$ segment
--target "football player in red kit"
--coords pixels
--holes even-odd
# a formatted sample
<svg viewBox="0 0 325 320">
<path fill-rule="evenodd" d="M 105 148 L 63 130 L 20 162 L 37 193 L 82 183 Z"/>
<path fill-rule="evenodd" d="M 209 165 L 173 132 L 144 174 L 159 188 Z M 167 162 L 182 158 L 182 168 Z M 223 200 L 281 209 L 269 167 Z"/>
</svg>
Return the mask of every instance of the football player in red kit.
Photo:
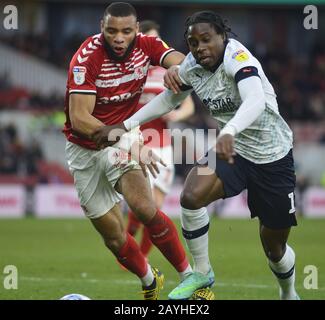
<svg viewBox="0 0 325 320">
<path fill-rule="evenodd" d="M 119 205 L 122 195 L 131 209 L 145 226 L 152 242 L 175 268 L 183 280 L 192 271 L 174 225 L 170 219 L 157 208 L 153 200 L 149 183 L 142 171 L 147 167 L 153 172 L 157 168 L 155 159 L 147 146 L 141 146 L 139 131 L 135 130 L 123 136 L 114 146 L 108 147 L 95 144 L 96 135 L 105 135 L 105 126 L 122 122 L 137 111 L 139 99 L 145 83 L 150 65 L 160 65 L 166 68 L 179 63 L 184 59 L 184 55 L 169 47 L 159 38 L 146 36 L 138 32 L 137 14 L 133 6 L 127 3 L 115 2 L 106 8 L 101 24 L 101 33 L 88 38 L 74 55 L 70 64 L 65 104 L 66 120 L 64 131 L 67 138 L 66 151 L 68 165 L 74 180 L 81 206 L 85 213 L 102 237 L 105 244 L 123 266 L 138 276 L 142 284 L 144 300 L 156 300 L 163 285 L 163 276 L 159 270 L 150 266 L 133 237 L 125 230 Z M 137 145 L 136 149 L 147 154 L 146 161 L 128 160 L 128 152 Z"/>
</svg>

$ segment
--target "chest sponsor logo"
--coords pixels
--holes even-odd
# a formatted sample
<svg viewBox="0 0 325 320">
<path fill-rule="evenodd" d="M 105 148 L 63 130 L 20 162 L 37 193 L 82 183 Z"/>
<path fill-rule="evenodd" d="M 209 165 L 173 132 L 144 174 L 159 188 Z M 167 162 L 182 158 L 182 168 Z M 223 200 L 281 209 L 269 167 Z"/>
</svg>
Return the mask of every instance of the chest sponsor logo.
<svg viewBox="0 0 325 320">
<path fill-rule="evenodd" d="M 85 82 L 86 68 L 87 67 L 79 66 L 75 66 L 72 71 L 73 73 L 74 81 L 76 85 L 81 85 Z"/>
<path fill-rule="evenodd" d="M 133 92 L 127 92 L 116 95 L 113 95 L 109 97 L 103 97 L 99 98 L 99 100 L 98 104 L 105 104 L 121 102 L 128 100 L 139 94 L 141 94 L 143 91 L 143 87 L 145 86 L 141 86 L 137 91 Z"/>
<path fill-rule="evenodd" d="M 225 97 L 227 98 L 215 99 L 207 98 L 202 101 L 209 109 L 213 115 L 214 115 L 227 112 L 232 112 L 236 110 L 236 106 L 235 105 L 230 97 Z"/>
</svg>

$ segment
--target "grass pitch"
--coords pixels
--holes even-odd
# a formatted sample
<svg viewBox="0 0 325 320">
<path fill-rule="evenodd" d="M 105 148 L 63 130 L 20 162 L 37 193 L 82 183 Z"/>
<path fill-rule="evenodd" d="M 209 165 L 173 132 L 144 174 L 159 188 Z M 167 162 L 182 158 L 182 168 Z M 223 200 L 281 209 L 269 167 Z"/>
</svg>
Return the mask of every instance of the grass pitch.
<svg viewBox="0 0 325 320">
<path fill-rule="evenodd" d="M 132 274 L 120 269 L 113 256 L 104 246 L 100 237 L 86 219 L 75 220 L 61 219 L 38 219 L 29 218 L 20 220 L 0 220 L 0 299 L 55 300 L 69 293 L 81 293 L 93 299 L 120 300 L 143 299 L 139 293 L 141 289 L 138 279 Z M 212 217 L 209 235 L 210 239 L 210 257 L 216 276 L 216 284 L 213 290 L 217 299 L 225 300 L 234 299 L 278 299 L 278 289 L 274 278 L 268 267 L 259 240 L 257 220 L 223 220 Z M 325 220 L 312 220 L 300 219 L 298 227 L 292 229 L 289 242 L 296 252 L 296 288 L 302 299 L 325 299 Z M 167 299 L 167 294 L 178 284 L 178 275 L 155 248 L 150 255 L 151 264 L 158 267 L 165 275 L 166 282 L 160 298 Z M 18 290 L 9 290 L 4 288 L 5 277 L 4 268 L 8 265 L 15 265 L 18 269 Z M 318 289 L 305 289 L 304 282 L 309 282 L 304 268 L 309 265 L 316 266 L 318 273 Z"/>
</svg>

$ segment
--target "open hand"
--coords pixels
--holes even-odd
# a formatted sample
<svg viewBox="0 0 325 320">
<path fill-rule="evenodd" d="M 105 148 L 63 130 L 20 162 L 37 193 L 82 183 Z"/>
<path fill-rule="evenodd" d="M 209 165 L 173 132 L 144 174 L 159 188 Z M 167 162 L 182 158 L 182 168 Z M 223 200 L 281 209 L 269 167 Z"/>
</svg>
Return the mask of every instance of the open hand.
<svg viewBox="0 0 325 320">
<path fill-rule="evenodd" d="M 134 143 L 131 148 L 131 157 L 137 162 L 138 162 L 142 170 L 145 177 L 147 177 L 147 167 L 155 179 L 160 172 L 159 169 L 157 165 L 158 162 L 162 164 L 162 165 L 166 167 L 166 165 L 160 157 L 156 154 L 154 152 L 152 149 L 144 145 L 138 143 Z"/>
</svg>

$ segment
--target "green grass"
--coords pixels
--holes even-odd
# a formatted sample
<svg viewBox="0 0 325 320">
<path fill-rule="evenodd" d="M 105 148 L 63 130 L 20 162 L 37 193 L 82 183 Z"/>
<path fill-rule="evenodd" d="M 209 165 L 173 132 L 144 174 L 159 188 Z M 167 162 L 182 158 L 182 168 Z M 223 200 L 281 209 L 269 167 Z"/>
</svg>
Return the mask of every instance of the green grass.
<svg viewBox="0 0 325 320">
<path fill-rule="evenodd" d="M 140 299 L 140 285 L 136 277 L 130 273 L 120 269 L 111 253 L 106 250 L 101 239 L 87 220 L 39 220 L 30 218 L 21 220 L 0 220 L 0 299 L 57 299 L 68 293 L 82 293 L 93 299 L 125 300 Z M 213 289 L 217 299 L 278 299 L 278 291 L 275 280 L 268 267 L 259 242 L 257 220 L 223 220 L 212 218 L 210 230 L 210 256 L 216 275 L 216 285 Z M 296 252 L 296 287 L 302 299 L 325 299 L 325 248 L 325 219 L 323 220 L 300 220 L 298 228 L 293 228 L 289 242 Z M 167 294 L 178 284 L 178 275 L 157 250 L 153 250 L 150 257 L 151 264 L 160 268 L 165 273 L 166 283 L 160 299 L 167 299 Z M 6 290 L 3 286 L 5 276 L 3 272 L 5 265 L 15 265 L 18 269 L 18 290 Z M 306 290 L 303 285 L 304 279 L 307 275 L 303 272 L 306 265 L 315 265 L 318 269 L 318 290 Z"/>
</svg>

